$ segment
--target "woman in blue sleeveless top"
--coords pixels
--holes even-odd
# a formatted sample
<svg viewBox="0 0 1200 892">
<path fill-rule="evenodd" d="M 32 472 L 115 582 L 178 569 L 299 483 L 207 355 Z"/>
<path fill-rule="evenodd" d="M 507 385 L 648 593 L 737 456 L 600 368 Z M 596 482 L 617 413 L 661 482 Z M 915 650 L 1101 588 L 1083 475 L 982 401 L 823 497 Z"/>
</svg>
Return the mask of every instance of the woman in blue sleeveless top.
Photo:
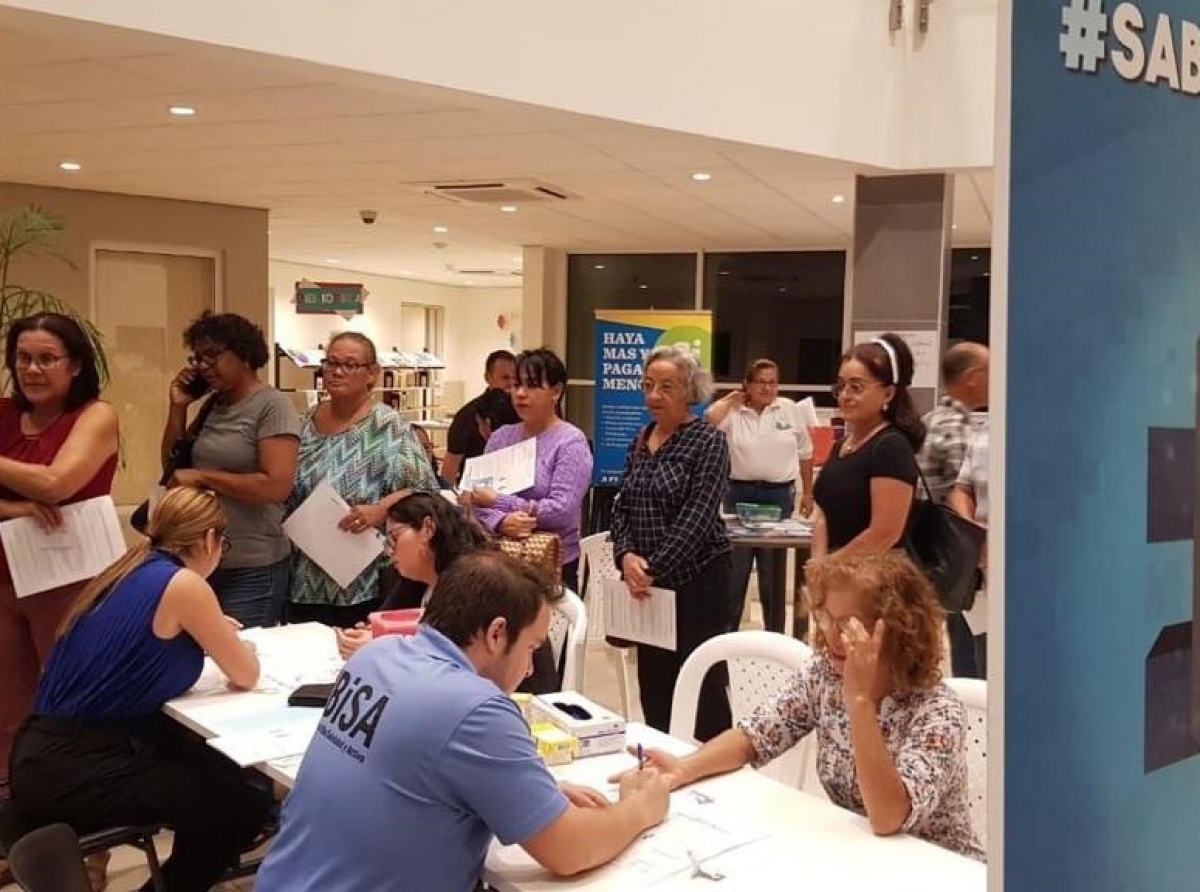
<svg viewBox="0 0 1200 892">
<path fill-rule="evenodd" d="M 161 714 L 163 703 L 188 691 L 199 678 L 207 652 L 236 688 L 250 689 L 258 680 L 259 666 L 253 648 L 240 640 L 205 579 L 222 559 L 226 514 L 213 494 L 190 488 L 176 488 L 163 497 L 148 524 L 149 541 L 134 547 L 87 586 L 67 613 L 41 679 L 31 715 L 19 733 L 11 761 L 11 790 L 21 830 L 63 821 L 82 834 L 122 825 L 163 824 L 174 830 L 174 850 L 162 868 L 168 892 L 198 892 L 211 888 L 264 828 L 270 804 L 264 794 L 248 784 L 237 765 Z"/>
</svg>

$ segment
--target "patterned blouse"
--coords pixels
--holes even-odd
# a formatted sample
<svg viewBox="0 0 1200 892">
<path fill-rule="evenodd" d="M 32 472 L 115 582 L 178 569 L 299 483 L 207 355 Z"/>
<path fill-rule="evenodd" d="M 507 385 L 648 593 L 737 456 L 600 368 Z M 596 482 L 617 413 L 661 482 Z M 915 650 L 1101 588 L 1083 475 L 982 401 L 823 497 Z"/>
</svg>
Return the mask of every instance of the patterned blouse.
<svg viewBox="0 0 1200 892">
<path fill-rule="evenodd" d="M 966 713 L 961 701 L 943 683 L 929 689 L 887 696 L 880 707 L 880 724 L 886 745 L 911 800 L 911 812 L 900 830 L 982 862 L 984 853 L 974 834 L 970 822 L 965 751 Z M 815 654 L 777 696 L 737 724 L 748 735 L 756 755 L 755 766 L 764 765 L 796 744 L 811 731 L 816 731 L 818 775 L 828 796 L 837 805 L 865 815 L 865 808 L 857 781 L 848 714 L 844 705 L 842 680 L 824 654 Z"/>
<path fill-rule="evenodd" d="M 350 505 L 373 504 L 392 493 L 405 488 L 432 492 L 437 490 L 437 484 L 426 455 L 410 426 L 395 410 L 383 404 L 376 404 L 364 418 L 345 431 L 329 436 L 320 433 L 313 422 L 313 411 L 304 416 L 296 476 L 287 507 L 289 513 L 304 501 L 323 478 L 328 477 L 336 490 Z M 292 562 L 293 579 L 290 599 L 293 603 L 344 606 L 359 604 L 378 597 L 378 574 L 387 561 L 382 552 L 379 560 L 356 578 L 348 588 L 343 589 L 303 553 L 294 548 Z"/>
</svg>

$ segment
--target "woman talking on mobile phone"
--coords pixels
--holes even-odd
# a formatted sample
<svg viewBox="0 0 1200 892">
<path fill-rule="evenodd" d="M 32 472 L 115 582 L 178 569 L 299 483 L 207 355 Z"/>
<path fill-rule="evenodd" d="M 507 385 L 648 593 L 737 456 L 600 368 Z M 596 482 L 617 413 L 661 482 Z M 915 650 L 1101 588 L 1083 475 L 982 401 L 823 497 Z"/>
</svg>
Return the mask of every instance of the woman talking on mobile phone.
<svg viewBox="0 0 1200 892">
<path fill-rule="evenodd" d="M 170 386 L 170 409 L 161 442 L 164 466 L 174 446 L 186 433 L 188 408 L 208 390 L 214 403 L 195 438 L 190 469 L 177 469 L 170 484 L 216 491 L 226 512 L 231 547 L 209 580 L 225 612 L 248 627 L 277 625 L 289 589 L 291 545 L 282 529 L 285 502 L 293 487 L 299 447 L 300 418 L 287 396 L 258 379 L 258 371 L 267 364 L 269 353 L 260 327 L 236 314 L 203 313 L 184 331 L 184 342 L 192 352 L 187 366 L 176 375 Z"/>
</svg>

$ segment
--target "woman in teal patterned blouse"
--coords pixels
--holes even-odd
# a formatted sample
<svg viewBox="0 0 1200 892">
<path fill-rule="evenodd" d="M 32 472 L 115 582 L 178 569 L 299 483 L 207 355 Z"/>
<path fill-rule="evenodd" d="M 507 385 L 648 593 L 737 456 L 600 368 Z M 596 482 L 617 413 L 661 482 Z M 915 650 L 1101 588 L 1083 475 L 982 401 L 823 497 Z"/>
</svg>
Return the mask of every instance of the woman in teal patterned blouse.
<svg viewBox="0 0 1200 892">
<path fill-rule="evenodd" d="M 437 491 L 436 480 L 425 453 L 408 424 L 394 409 L 373 400 L 372 392 L 379 374 L 375 345 L 360 333 L 344 332 L 332 338 L 321 367 L 328 397 L 304 418 L 294 489 L 288 503 L 289 512 L 299 506 L 325 477 L 353 509 L 339 523 L 342 529 L 364 535 L 384 526 L 388 508 L 409 491 Z M 293 550 L 293 583 L 288 610 L 289 622 L 315 621 L 345 629 L 363 621 L 379 602 L 379 573 L 386 564 L 384 554 L 344 589 L 301 552 Z"/>
</svg>

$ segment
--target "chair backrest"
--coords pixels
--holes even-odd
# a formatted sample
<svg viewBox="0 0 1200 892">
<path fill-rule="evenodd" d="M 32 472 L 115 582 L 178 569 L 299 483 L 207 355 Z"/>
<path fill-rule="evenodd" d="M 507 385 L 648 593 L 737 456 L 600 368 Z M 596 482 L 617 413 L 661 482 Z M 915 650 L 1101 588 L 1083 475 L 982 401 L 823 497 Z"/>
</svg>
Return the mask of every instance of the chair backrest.
<svg viewBox="0 0 1200 892">
<path fill-rule="evenodd" d="M 729 674 L 729 700 L 734 723 L 745 717 L 776 694 L 800 669 L 811 656 L 811 649 L 805 644 L 786 635 L 763 631 L 742 631 L 720 635 L 707 641 L 689 656 L 681 669 L 673 696 L 670 735 L 693 742 L 699 695 L 704 677 L 713 665 L 726 662 Z M 797 787 L 809 741 L 804 742 L 763 768 L 763 772 L 779 780 Z"/>
<path fill-rule="evenodd" d="M 579 690 L 582 684 L 586 655 L 588 620 L 587 612 L 580 597 L 569 589 L 564 588 L 562 597 L 554 606 L 552 611 L 549 636 L 556 666 L 562 667 L 562 689 L 567 690 Z"/>
<path fill-rule="evenodd" d="M 578 576 L 584 601 L 587 605 L 589 638 L 600 640 L 604 638 L 603 615 L 603 581 L 607 579 L 620 579 L 620 573 L 615 564 L 609 532 L 602 532 L 583 538 L 580 543 L 581 552 L 579 561 Z"/>
<path fill-rule="evenodd" d="M 9 868 L 22 889 L 28 892 L 91 892 L 91 886 L 78 838 L 70 826 L 61 823 L 47 826 L 26 834 L 13 845 L 8 853 Z"/>
<path fill-rule="evenodd" d="M 944 683 L 963 700 L 967 716 L 966 754 L 971 820 L 972 826 L 980 843 L 986 848 L 987 840 L 987 682 L 982 680 L 963 678 L 947 678 Z"/>
</svg>

